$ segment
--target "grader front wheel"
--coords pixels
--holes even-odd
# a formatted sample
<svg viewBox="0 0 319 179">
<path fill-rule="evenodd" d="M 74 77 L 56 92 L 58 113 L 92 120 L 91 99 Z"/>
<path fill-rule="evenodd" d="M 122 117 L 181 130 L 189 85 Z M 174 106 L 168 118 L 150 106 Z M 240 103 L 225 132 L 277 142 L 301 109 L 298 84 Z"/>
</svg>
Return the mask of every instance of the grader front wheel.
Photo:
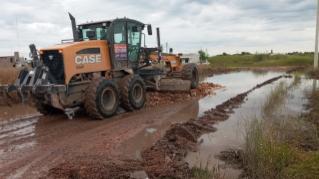
<svg viewBox="0 0 319 179">
<path fill-rule="evenodd" d="M 85 99 L 84 106 L 87 112 L 92 118 L 99 119 L 103 119 L 114 115 L 117 111 L 119 104 L 119 96 L 118 89 L 116 83 L 111 80 L 107 80 L 102 78 L 97 80 L 92 81 L 91 85 L 87 88 Z"/>
</svg>

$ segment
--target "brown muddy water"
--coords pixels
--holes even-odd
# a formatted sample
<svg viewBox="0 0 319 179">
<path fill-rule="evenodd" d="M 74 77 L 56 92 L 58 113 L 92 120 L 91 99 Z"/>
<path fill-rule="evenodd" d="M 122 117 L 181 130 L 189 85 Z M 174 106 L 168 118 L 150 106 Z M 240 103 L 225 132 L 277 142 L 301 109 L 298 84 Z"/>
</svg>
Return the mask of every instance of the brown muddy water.
<svg viewBox="0 0 319 179">
<path fill-rule="evenodd" d="M 189 163 L 190 167 L 207 167 L 210 169 L 217 168 L 225 178 L 238 178 L 242 171 L 227 165 L 224 161 L 221 161 L 218 157 L 222 152 L 231 149 L 239 150 L 243 148 L 245 141 L 245 130 L 248 126 L 249 122 L 255 119 L 262 119 L 265 114 L 265 106 L 270 95 L 278 85 L 283 85 L 287 86 L 287 92 L 281 102 L 276 100 L 276 104 L 269 109 L 276 111 L 276 114 L 283 117 L 298 116 L 305 112 L 305 105 L 307 104 L 306 93 L 314 89 L 314 84 L 313 80 L 308 80 L 303 77 L 294 77 L 292 78 L 283 78 L 271 84 L 265 86 L 254 91 L 248 95 L 245 102 L 231 114 L 228 120 L 219 123 L 215 125 L 217 131 L 215 132 L 202 135 L 198 141 L 200 143 L 198 151 L 189 153 L 185 159 Z M 204 80 L 208 82 L 212 82 L 224 85 L 226 88 L 220 91 L 217 91 L 215 96 L 210 96 L 200 100 L 200 110 L 199 117 L 205 111 L 212 108 L 233 96 L 248 90 L 259 82 L 283 74 L 276 72 L 257 73 L 249 72 L 237 72 L 235 73 L 218 75 Z"/>
</svg>

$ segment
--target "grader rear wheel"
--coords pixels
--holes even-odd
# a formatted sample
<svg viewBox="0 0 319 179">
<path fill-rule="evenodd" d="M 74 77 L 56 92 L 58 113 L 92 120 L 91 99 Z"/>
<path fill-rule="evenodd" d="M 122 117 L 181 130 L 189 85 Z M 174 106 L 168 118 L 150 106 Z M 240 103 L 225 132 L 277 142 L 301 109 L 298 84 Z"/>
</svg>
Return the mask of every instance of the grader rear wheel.
<svg viewBox="0 0 319 179">
<path fill-rule="evenodd" d="M 146 93 L 144 81 L 142 79 L 139 75 L 127 75 L 127 76 L 123 78 L 120 82 L 121 107 L 122 105 L 122 107 L 129 111 L 137 110 L 143 108 L 145 104 L 146 98 Z"/>
<path fill-rule="evenodd" d="M 107 80 L 102 78 L 100 79 L 94 80 L 88 88 L 86 92 L 84 106 L 89 116 L 90 116 L 95 119 L 103 119 L 114 115 L 117 111 L 119 104 L 119 97 L 117 85 L 111 80 Z"/>
<path fill-rule="evenodd" d="M 191 89 L 194 89 L 198 87 L 199 81 L 199 75 L 198 70 L 196 64 L 190 63 L 192 64 L 187 64 L 183 66 L 182 73 L 182 78 L 185 80 L 190 80 L 191 82 Z"/>
</svg>

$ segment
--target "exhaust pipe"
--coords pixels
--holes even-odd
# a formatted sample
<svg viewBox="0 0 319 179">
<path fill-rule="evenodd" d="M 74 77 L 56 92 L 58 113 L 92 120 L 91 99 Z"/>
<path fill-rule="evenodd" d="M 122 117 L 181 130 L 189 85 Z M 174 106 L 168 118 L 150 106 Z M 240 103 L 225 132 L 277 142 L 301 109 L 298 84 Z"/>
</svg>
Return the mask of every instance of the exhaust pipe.
<svg viewBox="0 0 319 179">
<path fill-rule="evenodd" d="M 71 21 L 72 29 L 73 36 L 74 42 L 80 41 L 79 40 L 79 38 L 77 29 L 76 25 L 76 21 L 74 17 L 71 13 L 68 13 Z"/>
<path fill-rule="evenodd" d="M 161 44 L 160 33 L 160 29 L 158 28 L 156 28 L 157 34 L 157 40 L 158 52 L 158 56 L 159 62 L 161 59 L 161 55 L 162 51 Z"/>
</svg>

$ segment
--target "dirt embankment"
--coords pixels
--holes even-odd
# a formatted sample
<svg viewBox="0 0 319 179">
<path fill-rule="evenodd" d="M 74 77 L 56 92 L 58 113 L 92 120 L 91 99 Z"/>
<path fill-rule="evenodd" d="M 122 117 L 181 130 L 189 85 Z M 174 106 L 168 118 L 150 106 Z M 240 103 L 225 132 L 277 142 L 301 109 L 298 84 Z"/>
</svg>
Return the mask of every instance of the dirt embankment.
<svg viewBox="0 0 319 179">
<path fill-rule="evenodd" d="M 194 98 L 200 98 L 205 96 L 212 95 L 214 94 L 214 90 L 222 88 L 222 86 L 217 84 L 209 83 L 200 83 L 197 89 L 194 89 L 189 92 L 158 92 L 152 91 L 147 93 L 147 100 L 146 107 L 154 107 L 159 105 L 170 104 L 180 103 L 184 101 L 190 100 Z"/>
<path fill-rule="evenodd" d="M 71 178 L 75 176 L 78 178 L 88 178 L 92 177 L 97 178 L 107 178 L 111 177 L 116 178 L 134 178 L 131 174 L 135 171 L 143 171 L 150 178 L 187 178 L 191 177 L 191 171 L 188 165 L 184 160 L 188 151 L 196 151 L 197 141 L 200 136 L 206 133 L 216 131 L 212 125 L 219 121 L 226 120 L 233 111 L 233 110 L 243 103 L 247 95 L 254 90 L 282 78 L 284 76 L 278 76 L 280 77 L 273 78 L 255 86 L 255 87 L 248 91 L 238 95 L 219 105 L 215 108 L 208 111 L 198 120 L 193 119 L 185 123 L 179 124 L 175 124 L 168 130 L 164 136 L 151 147 L 142 152 L 142 162 L 134 161 L 121 161 L 120 164 L 109 161 L 101 166 L 111 166 L 106 168 L 111 168 L 100 170 L 101 167 L 100 162 L 84 163 L 79 162 L 65 163 L 50 170 L 49 177 L 57 178 Z M 134 168 L 130 167 L 132 162 L 135 166 Z M 128 167 L 120 167 L 122 166 L 130 166 Z M 113 171 L 109 170 L 111 169 L 116 169 Z"/>
</svg>

